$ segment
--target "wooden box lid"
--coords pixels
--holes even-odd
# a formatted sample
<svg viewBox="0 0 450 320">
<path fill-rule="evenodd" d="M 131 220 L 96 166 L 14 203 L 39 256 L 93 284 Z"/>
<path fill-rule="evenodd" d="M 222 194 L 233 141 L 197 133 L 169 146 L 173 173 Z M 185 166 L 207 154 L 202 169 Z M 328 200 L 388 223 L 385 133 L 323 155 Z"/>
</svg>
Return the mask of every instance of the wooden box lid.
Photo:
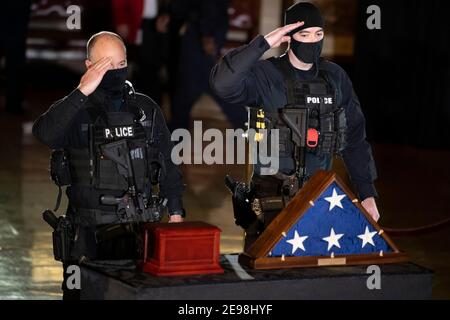
<svg viewBox="0 0 450 320">
<path fill-rule="evenodd" d="M 217 227 L 203 222 L 186 222 L 182 223 L 150 223 L 144 226 L 144 246 L 143 271 L 159 276 L 189 275 L 200 274 L 211 274 L 224 272 L 219 263 L 220 257 L 220 234 L 221 230 Z"/>
</svg>

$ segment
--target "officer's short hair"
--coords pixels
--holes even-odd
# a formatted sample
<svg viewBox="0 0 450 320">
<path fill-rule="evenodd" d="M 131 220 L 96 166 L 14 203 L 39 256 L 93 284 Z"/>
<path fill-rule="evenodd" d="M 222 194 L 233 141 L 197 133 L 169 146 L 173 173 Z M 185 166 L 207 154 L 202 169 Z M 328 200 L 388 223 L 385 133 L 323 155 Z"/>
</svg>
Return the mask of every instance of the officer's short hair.
<svg viewBox="0 0 450 320">
<path fill-rule="evenodd" d="M 117 34 L 112 32 L 106 31 L 101 31 L 91 36 L 87 43 L 87 59 L 90 59 L 92 50 L 94 47 L 97 40 L 104 36 L 109 37 L 115 38 L 120 41 L 124 48 L 126 54 L 126 46 L 122 38 Z"/>
</svg>

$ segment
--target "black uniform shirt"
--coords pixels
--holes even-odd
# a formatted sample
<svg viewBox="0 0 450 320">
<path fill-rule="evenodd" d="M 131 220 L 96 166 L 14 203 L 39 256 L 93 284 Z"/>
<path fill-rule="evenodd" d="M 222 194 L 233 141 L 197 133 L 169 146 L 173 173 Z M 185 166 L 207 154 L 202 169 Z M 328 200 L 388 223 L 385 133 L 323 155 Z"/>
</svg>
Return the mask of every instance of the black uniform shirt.
<svg viewBox="0 0 450 320">
<path fill-rule="evenodd" d="M 125 101 L 121 100 L 112 101 L 98 88 L 94 93 L 87 97 L 78 90 L 74 90 L 71 94 L 53 104 L 48 111 L 39 117 L 35 122 L 33 128 L 33 135 L 43 143 L 53 149 L 68 148 L 80 149 L 89 147 L 88 133 L 82 126 L 93 122 L 86 108 L 96 105 L 100 105 L 110 112 L 125 111 Z M 140 94 L 136 94 L 134 103 L 144 111 L 149 119 L 153 110 L 156 110 L 155 127 L 155 147 L 162 153 L 166 170 L 166 175 L 160 182 L 161 196 L 168 199 L 167 207 L 170 213 L 182 209 L 182 194 L 184 190 L 181 173 L 178 167 L 173 164 L 171 157 L 172 144 L 164 117 L 158 105 L 148 97 Z M 96 190 L 83 188 L 69 187 L 67 192 L 69 197 L 69 202 L 74 206 L 90 204 L 90 208 L 99 203 L 100 193 L 96 195 Z"/>
<path fill-rule="evenodd" d="M 265 60 L 260 60 L 263 54 L 271 48 L 263 36 L 258 36 L 249 44 L 231 51 L 212 69 L 210 81 L 211 86 L 218 96 L 230 103 L 238 105 L 246 105 L 257 108 L 262 108 L 269 112 L 274 112 L 287 105 L 285 82 L 282 74 L 272 62 Z M 331 62 L 324 60 L 320 64 L 320 68 L 326 72 L 336 86 L 338 105 L 344 108 L 346 113 L 348 130 L 346 135 L 347 147 L 342 153 L 342 157 L 360 198 L 364 200 L 369 197 L 378 196 L 373 183 L 376 178 L 376 170 L 370 145 L 366 140 L 365 119 L 360 107 L 359 101 L 355 93 L 351 82 L 348 76 L 342 68 Z M 315 76 L 317 65 L 307 72 L 296 70 L 297 76 L 309 77 L 312 72 Z"/>
</svg>

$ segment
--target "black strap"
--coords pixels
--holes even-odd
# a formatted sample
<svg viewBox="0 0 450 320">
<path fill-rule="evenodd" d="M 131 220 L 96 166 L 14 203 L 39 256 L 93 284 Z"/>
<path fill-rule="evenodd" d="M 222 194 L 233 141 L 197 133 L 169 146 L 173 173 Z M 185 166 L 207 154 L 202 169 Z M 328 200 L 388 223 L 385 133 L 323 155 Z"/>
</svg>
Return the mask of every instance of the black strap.
<svg viewBox="0 0 450 320">
<path fill-rule="evenodd" d="M 61 203 L 62 195 L 62 190 L 61 186 L 58 186 L 58 194 L 55 206 L 53 211 L 56 212 L 59 208 Z"/>
<path fill-rule="evenodd" d="M 339 91 L 335 81 L 334 81 L 332 77 L 330 77 L 329 73 L 322 69 L 319 69 L 319 76 L 323 79 L 324 79 L 327 84 L 332 88 L 334 92 L 334 96 L 336 107 L 339 105 Z"/>
<path fill-rule="evenodd" d="M 286 54 L 278 58 L 270 58 L 269 61 L 273 63 L 281 73 L 283 76 L 287 92 L 286 91 L 288 105 L 291 105 L 295 103 L 295 81 L 296 79 L 294 71 L 291 67 L 288 59 L 288 55 Z"/>
<path fill-rule="evenodd" d="M 153 144 L 155 140 L 154 136 L 155 132 L 155 123 L 156 115 L 156 111 L 157 110 L 153 109 L 152 114 L 151 127 L 152 125 L 151 129 L 150 140 L 150 144 Z"/>
</svg>

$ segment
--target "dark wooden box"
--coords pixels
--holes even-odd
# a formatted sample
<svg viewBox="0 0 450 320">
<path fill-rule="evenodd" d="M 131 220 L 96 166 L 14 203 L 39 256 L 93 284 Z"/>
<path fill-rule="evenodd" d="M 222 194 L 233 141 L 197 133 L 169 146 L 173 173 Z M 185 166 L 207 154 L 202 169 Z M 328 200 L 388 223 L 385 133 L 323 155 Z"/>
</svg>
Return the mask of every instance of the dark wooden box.
<svg viewBox="0 0 450 320">
<path fill-rule="evenodd" d="M 142 271 L 159 276 L 167 276 L 222 273 L 224 272 L 219 262 L 220 258 L 220 229 L 214 226 L 201 222 L 187 222 L 183 223 L 149 223 L 144 226 L 144 256 L 142 264 Z"/>
</svg>

